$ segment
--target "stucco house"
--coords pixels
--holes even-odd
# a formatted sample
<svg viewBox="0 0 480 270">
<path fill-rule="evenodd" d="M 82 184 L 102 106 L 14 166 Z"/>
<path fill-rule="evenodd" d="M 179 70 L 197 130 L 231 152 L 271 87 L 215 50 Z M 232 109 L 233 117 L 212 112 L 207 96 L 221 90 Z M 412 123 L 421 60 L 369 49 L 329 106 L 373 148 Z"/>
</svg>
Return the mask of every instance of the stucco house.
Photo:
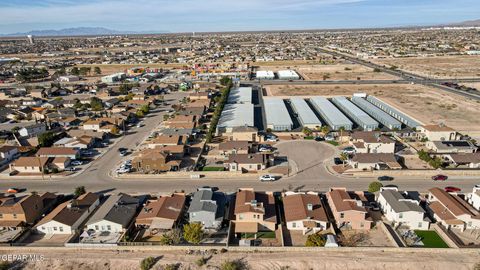
<svg viewBox="0 0 480 270">
<path fill-rule="evenodd" d="M 302 231 L 302 234 L 316 233 L 326 229 L 329 225 L 329 223 L 325 208 L 321 201 L 319 194 L 314 192 L 303 193 L 299 192 L 286 192 L 283 197 L 284 211 L 285 219 L 288 230 L 298 231 Z"/>
<path fill-rule="evenodd" d="M 336 222 L 337 227 L 340 228 L 346 226 L 352 229 L 363 230 L 368 230 L 371 228 L 373 221 L 364 205 L 364 200 L 360 197 L 364 196 L 363 192 L 347 192 L 346 188 L 331 188 L 329 192 L 326 193 L 327 200 Z"/>
<path fill-rule="evenodd" d="M 193 195 L 188 211 L 189 217 L 189 222 L 192 223 L 197 222 L 202 224 L 204 229 L 212 229 L 216 230 L 220 228 L 224 219 L 225 211 L 226 198 L 225 194 L 221 192 L 213 191 L 212 188 L 199 188 Z"/>
</svg>

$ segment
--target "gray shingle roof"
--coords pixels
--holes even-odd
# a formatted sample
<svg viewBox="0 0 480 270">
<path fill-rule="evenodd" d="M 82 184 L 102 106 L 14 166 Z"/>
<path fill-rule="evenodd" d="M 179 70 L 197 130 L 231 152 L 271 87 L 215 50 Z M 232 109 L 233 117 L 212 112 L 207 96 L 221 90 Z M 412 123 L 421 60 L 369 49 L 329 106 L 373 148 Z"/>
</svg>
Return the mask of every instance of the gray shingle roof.
<svg viewBox="0 0 480 270">
<path fill-rule="evenodd" d="M 99 208 L 95 214 L 91 217 L 87 223 L 89 225 L 97 222 L 103 220 L 107 220 L 115 223 L 120 224 L 124 227 L 128 225 L 137 212 L 137 208 L 139 204 L 139 200 L 135 198 L 125 194 L 118 194 L 114 195 L 111 195 Z"/>
<path fill-rule="evenodd" d="M 386 201 L 396 213 L 403 212 L 413 211 L 416 212 L 424 212 L 423 208 L 416 203 L 407 200 L 400 192 L 393 190 L 387 190 L 389 189 L 381 191 L 381 195 L 384 197 Z"/>
</svg>

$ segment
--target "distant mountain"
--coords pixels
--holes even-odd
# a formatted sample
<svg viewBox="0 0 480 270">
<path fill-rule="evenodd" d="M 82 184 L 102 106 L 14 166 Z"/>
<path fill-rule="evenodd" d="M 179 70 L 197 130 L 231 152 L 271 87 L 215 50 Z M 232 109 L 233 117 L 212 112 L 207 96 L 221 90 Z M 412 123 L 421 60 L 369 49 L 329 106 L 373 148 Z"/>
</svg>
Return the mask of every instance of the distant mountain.
<svg viewBox="0 0 480 270">
<path fill-rule="evenodd" d="M 69 28 L 57 30 L 35 30 L 27 32 L 21 33 L 16 33 L 0 35 L 1 36 L 15 37 L 22 36 L 30 35 L 37 36 L 87 36 L 110 35 L 133 34 L 160 33 L 166 33 L 166 31 L 143 32 L 125 31 L 121 31 L 109 29 L 101 27 L 79 27 L 75 28 Z"/>
<path fill-rule="evenodd" d="M 451 24 L 451 25 L 456 26 L 480 26 L 480 19 L 476 20 L 474 20 L 464 21 L 465 22 Z"/>
</svg>

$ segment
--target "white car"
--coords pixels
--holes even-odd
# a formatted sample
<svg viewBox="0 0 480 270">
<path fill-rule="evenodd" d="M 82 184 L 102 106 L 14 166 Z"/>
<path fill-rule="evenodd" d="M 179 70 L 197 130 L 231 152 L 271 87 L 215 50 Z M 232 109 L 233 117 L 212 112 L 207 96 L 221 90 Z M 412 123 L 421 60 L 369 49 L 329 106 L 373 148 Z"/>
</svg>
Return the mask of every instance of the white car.
<svg viewBox="0 0 480 270">
<path fill-rule="evenodd" d="M 75 160 L 71 162 L 71 165 L 75 166 L 79 166 L 83 164 L 83 162 L 78 160 Z"/>
<path fill-rule="evenodd" d="M 334 136 L 330 135 L 326 135 L 328 136 L 325 136 L 325 141 L 334 141 L 335 140 Z"/>
<path fill-rule="evenodd" d="M 274 181 L 277 179 L 274 176 L 270 175 L 263 175 L 261 176 L 260 177 L 260 181 Z"/>
</svg>

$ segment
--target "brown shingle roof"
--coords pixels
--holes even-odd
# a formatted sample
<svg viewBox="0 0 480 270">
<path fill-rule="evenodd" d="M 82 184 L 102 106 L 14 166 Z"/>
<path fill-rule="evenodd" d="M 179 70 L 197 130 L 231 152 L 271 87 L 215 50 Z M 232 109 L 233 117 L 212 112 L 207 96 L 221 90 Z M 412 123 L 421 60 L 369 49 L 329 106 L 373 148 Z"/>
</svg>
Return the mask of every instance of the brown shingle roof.
<svg viewBox="0 0 480 270">
<path fill-rule="evenodd" d="M 184 194 L 174 194 L 171 196 L 163 196 L 159 198 L 155 201 L 149 201 L 142 209 L 140 213 L 136 219 L 137 223 L 143 223 L 141 224 L 150 223 L 146 221 L 154 218 L 160 218 L 169 219 L 174 221 L 178 220 L 180 216 L 185 205 L 186 198 Z"/>
<path fill-rule="evenodd" d="M 79 151 L 73 148 L 61 147 L 43 147 L 39 149 L 36 154 L 38 156 L 57 155 L 76 155 L 78 152 Z"/>
<path fill-rule="evenodd" d="M 293 221 L 307 219 L 317 220 L 324 221 L 328 221 L 326 213 L 324 208 L 321 203 L 319 195 L 309 194 L 296 194 L 292 195 L 284 196 L 283 200 L 285 212 L 285 221 Z M 308 210 L 308 206 L 310 203 L 313 207 L 312 210 Z"/>
</svg>

